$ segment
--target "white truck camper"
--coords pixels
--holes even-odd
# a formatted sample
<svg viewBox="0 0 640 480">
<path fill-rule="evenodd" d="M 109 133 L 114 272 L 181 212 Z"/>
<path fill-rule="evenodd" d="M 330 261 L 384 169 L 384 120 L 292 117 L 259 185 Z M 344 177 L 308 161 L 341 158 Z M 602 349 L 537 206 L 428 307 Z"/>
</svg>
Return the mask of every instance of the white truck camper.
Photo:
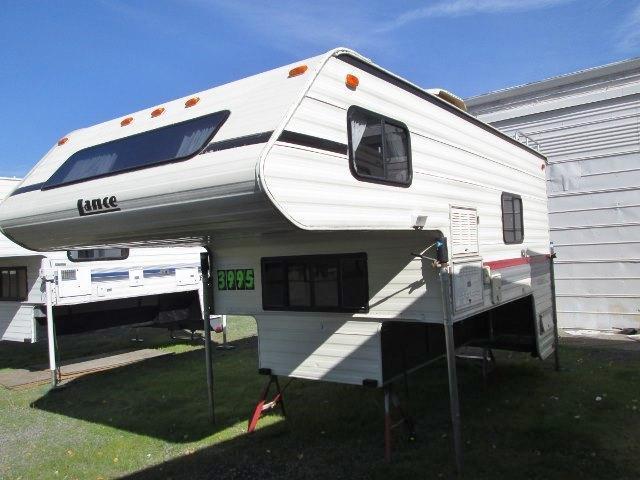
<svg viewBox="0 0 640 480">
<path fill-rule="evenodd" d="M 276 384 L 278 375 L 384 388 L 386 416 L 390 416 L 390 384 L 405 373 L 444 355 L 448 360 L 454 443 L 458 467 L 461 457 L 455 347 L 468 344 L 527 352 L 543 359 L 554 353 L 556 338 L 544 168 L 547 160 L 540 154 L 467 114 L 457 96 L 433 94 L 395 75 L 351 50 L 340 48 L 318 56 L 68 134 L 51 149 L 0 208 L 0 227 L 15 242 L 36 250 L 126 246 L 195 240 L 213 252 L 205 279 L 212 287 L 204 305 L 217 313 L 253 315 L 258 323 L 259 371 Z M 250 422 L 250 431 L 265 408 L 263 397 Z M 387 455 L 390 422 L 386 422 Z"/>
<path fill-rule="evenodd" d="M 200 329 L 202 325 L 200 303 L 200 253 L 202 249 L 198 247 L 163 248 L 117 248 L 38 252 L 21 247 L 0 234 L 0 340 L 31 343 L 48 339 L 50 350 L 51 370 L 55 373 L 55 336 L 91 331 L 114 326 L 135 324 L 173 329 Z M 22 180 L 13 178 L 0 178 L 0 200 L 10 194 Z"/>
</svg>

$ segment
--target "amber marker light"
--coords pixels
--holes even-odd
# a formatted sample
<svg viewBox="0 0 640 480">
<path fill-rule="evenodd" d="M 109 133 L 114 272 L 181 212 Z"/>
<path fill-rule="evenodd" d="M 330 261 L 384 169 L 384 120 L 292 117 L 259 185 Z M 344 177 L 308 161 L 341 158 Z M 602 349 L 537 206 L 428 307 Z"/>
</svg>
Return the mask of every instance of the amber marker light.
<svg viewBox="0 0 640 480">
<path fill-rule="evenodd" d="M 294 68 L 289 71 L 288 78 L 289 78 L 301 75 L 305 73 L 308 69 L 307 65 L 301 65 Z"/>
<path fill-rule="evenodd" d="M 359 84 L 359 80 L 356 76 L 351 74 L 347 74 L 345 79 L 345 83 L 347 87 L 353 90 L 357 88 Z"/>
<path fill-rule="evenodd" d="M 200 98 L 198 97 L 192 97 L 185 102 L 185 108 L 189 108 L 196 105 L 200 100 Z"/>
<path fill-rule="evenodd" d="M 64 137 L 60 139 L 59 140 L 57 143 L 58 146 L 61 146 L 68 142 L 68 137 Z"/>
<path fill-rule="evenodd" d="M 165 109 L 164 107 L 161 107 L 157 108 L 151 112 L 151 117 L 157 117 L 164 113 Z"/>
<path fill-rule="evenodd" d="M 132 123 L 134 119 L 132 118 L 134 117 L 125 117 L 120 123 L 122 127 L 126 126 Z"/>
</svg>

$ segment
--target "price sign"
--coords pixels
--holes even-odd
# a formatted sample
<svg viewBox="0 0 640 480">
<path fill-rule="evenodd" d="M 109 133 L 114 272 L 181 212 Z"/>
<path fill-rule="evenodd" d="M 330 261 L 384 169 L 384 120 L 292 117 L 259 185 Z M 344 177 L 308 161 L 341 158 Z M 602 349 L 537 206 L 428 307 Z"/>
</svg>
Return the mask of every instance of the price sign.
<svg viewBox="0 0 640 480">
<path fill-rule="evenodd" d="M 222 291 L 229 290 L 254 290 L 254 269 L 226 269 L 217 271 L 217 280 L 218 290 Z"/>
</svg>

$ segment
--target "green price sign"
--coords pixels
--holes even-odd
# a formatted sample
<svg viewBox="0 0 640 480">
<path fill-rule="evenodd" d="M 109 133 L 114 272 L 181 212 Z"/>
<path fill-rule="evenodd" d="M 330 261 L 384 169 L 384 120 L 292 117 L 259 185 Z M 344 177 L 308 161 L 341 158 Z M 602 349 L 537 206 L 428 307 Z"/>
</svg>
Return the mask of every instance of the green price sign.
<svg viewBox="0 0 640 480">
<path fill-rule="evenodd" d="M 254 290 L 254 269 L 229 269 L 227 270 L 217 270 L 218 290 Z"/>
</svg>

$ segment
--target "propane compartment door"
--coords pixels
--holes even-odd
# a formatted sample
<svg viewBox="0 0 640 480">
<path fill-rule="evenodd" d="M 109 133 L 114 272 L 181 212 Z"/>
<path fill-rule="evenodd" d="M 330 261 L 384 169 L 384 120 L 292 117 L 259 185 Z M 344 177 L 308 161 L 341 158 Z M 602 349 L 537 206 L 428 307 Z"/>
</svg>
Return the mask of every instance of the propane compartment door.
<svg viewBox="0 0 640 480">
<path fill-rule="evenodd" d="M 58 269 L 58 296 L 61 298 L 92 295 L 91 276 L 91 269 L 87 267 L 79 267 L 77 268 L 62 268 Z"/>
<path fill-rule="evenodd" d="M 463 261 L 457 261 L 453 263 L 453 295 L 454 313 L 459 313 L 469 309 L 483 304 L 483 277 L 482 260 L 478 258 L 474 259 L 466 259 Z"/>
</svg>

